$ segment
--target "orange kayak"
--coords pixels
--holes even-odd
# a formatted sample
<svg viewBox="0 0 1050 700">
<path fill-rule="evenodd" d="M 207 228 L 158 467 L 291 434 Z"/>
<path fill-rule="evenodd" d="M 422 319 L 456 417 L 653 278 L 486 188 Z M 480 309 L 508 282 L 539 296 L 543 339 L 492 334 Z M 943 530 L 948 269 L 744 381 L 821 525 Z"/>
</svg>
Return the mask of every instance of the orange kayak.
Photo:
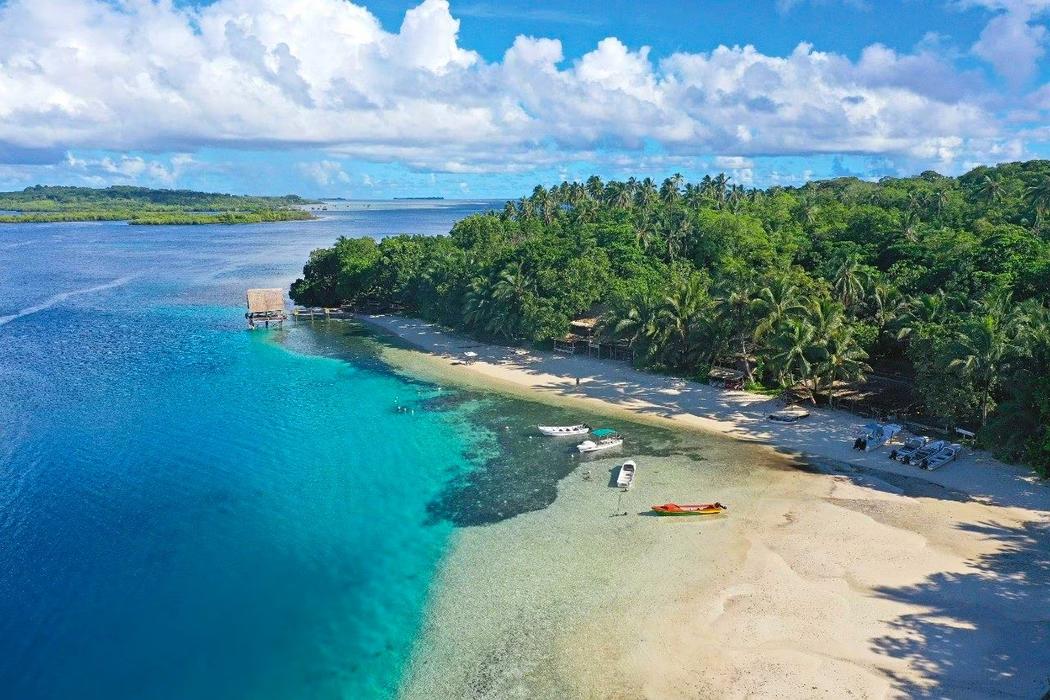
<svg viewBox="0 0 1050 700">
<path fill-rule="evenodd" d="M 652 506 L 651 510 L 658 515 L 667 516 L 706 515 L 711 515 L 720 513 L 727 508 L 724 504 L 716 502 L 707 504 L 696 504 L 680 505 L 673 503 Z"/>
</svg>

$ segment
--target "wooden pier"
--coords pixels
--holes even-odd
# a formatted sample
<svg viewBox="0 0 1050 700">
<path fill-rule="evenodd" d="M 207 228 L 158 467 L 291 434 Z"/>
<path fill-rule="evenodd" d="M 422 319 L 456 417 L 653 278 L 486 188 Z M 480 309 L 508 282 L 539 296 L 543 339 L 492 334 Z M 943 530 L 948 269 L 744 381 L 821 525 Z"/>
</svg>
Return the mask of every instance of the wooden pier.
<svg viewBox="0 0 1050 700">
<path fill-rule="evenodd" d="M 349 319 L 354 317 L 354 312 L 348 308 L 318 307 L 297 307 L 292 309 L 292 316 L 294 320 L 333 319 Z"/>
</svg>

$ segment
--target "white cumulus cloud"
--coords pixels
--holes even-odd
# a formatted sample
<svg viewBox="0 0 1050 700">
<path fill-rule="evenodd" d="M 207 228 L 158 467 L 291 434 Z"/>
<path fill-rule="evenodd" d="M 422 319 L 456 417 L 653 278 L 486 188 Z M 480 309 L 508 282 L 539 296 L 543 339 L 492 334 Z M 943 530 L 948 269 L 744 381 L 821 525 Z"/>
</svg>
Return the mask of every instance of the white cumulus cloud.
<svg viewBox="0 0 1050 700">
<path fill-rule="evenodd" d="M 124 152 L 191 152 L 200 148 L 321 148 L 335 156 L 399 162 L 414 168 L 458 173 L 523 171 L 585 159 L 644 161 L 656 145 L 667 160 L 728 153 L 741 160 L 760 155 L 847 153 L 890 155 L 946 163 L 1002 152 L 1018 141 L 998 120 L 997 96 L 977 72 L 963 71 L 928 41 L 907 53 L 872 44 L 855 60 L 802 43 L 787 56 L 767 55 L 750 46 L 721 46 L 662 57 L 609 36 L 576 60 L 567 60 L 558 39 L 518 36 L 499 61 L 487 61 L 459 41 L 459 25 L 446 0 L 425 0 L 407 12 L 397 32 L 387 31 L 365 7 L 345 0 L 220 0 L 196 9 L 167 0 L 10 0 L 0 4 L 0 161 L 31 162 L 78 149 Z M 1028 79 L 1045 37 L 1034 21 L 1043 0 L 986 0 L 985 5 L 996 12 L 974 50 L 1015 82 Z M 301 164 L 300 170 L 320 185 L 343 183 L 346 175 L 334 160 Z M 115 174 L 151 173 L 149 162 L 110 159 Z"/>
</svg>

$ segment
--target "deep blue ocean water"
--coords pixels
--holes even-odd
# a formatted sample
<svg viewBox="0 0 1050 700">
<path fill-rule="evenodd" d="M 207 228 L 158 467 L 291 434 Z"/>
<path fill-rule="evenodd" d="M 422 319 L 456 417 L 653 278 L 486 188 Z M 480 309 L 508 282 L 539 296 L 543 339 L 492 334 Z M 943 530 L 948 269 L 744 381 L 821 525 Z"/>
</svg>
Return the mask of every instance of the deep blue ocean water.
<svg viewBox="0 0 1050 700">
<path fill-rule="evenodd" d="M 492 203 L 413 203 L 330 213 L 321 221 L 226 227 L 134 227 L 119 223 L 0 225 L 0 696 L 16 698 L 380 698 L 392 695 L 419 623 L 432 575 L 454 529 L 454 518 L 435 516 L 434 503 L 482 460 L 486 436 L 454 402 L 442 405 L 447 390 L 402 379 L 355 349 L 351 338 L 334 352 L 331 336 L 290 324 L 284 332 L 245 331 L 242 306 L 245 287 L 289 284 L 311 250 L 344 235 L 446 232 L 454 220 Z M 421 408 L 408 414 L 395 410 L 408 402 Z"/>
</svg>

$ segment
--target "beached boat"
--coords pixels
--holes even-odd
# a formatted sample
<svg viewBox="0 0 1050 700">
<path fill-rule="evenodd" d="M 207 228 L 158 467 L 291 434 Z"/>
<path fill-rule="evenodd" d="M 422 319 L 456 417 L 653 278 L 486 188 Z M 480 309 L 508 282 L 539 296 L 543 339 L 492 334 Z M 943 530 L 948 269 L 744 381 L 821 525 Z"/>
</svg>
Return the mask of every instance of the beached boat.
<svg viewBox="0 0 1050 700">
<path fill-rule="evenodd" d="M 853 445 L 854 449 L 869 451 L 876 449 L 884 445 L 903 429 L 900 425 L 890 423 L 882 424 L 873 422 L 862 426 L 858 432 Z"/>
<path fill-rule="evenodd" d="M 544 435 L 554 437 L 586 435 L 592 429 L 586 424 L 579 424 L 570 426 L 538 426 L 538 430 Z"/>
<path fill-rule="evenodd" d="M 718 514 L 727 509 L 726 505 L 717 502 L 706 504 L 695 504 L 681 505 L 673 503 L 652 506 L 651 511 L 661 516 L 670 516 L 713 515 Z"/>
<path fill-rule="evenodd" d="M 622 436 L 612 429 L 602 428 L 593 431 L 594 439 L 584 441 L 577 446 L 577 450 L 581 453 L 589 453 L 622 446 L 624 440 Z"/>
<path fill-rule="evenodd" d="M 913 455 L 925 446 L 929 442 L 929 438 L 922 436 L 917 436 L 907 439 L 904 443 L 902 447 L 892 450 L 889 454 L 890 458 L 901 462 L 907 464 Z"/>
<path fill-rule="evenodd" d="M 810 416 L 810 412 L 803 408 L 796 406 L 792 406 L 774 412 L 769 414 L 767 419 L 779 422 L 790 423 L 799 421 Z"/>
<path fill-rule="evenodd" d="M 932 471 L 941 467 L 957 458 L 962 449 L 962 445 L 957 443 L 948 445 L 932 456 L 921 460 L 918 464 L 920 468 Z"/>
<path fill-rule="evenodd" d="M 616 483 L 617 487 L 625 489 L 629 489 L 633 483 L 636 471 L 636 463 L 632 460 L 628 460 L 621 465 Z"/>
<path fill-rule="evenodd" d="M 946 440 L 936 440 L 928 442 L 908 457 L 900 460 L 905 464 L 921 464 L 924 460 L 928 460 L 949 445 Z"/>
</svg>

